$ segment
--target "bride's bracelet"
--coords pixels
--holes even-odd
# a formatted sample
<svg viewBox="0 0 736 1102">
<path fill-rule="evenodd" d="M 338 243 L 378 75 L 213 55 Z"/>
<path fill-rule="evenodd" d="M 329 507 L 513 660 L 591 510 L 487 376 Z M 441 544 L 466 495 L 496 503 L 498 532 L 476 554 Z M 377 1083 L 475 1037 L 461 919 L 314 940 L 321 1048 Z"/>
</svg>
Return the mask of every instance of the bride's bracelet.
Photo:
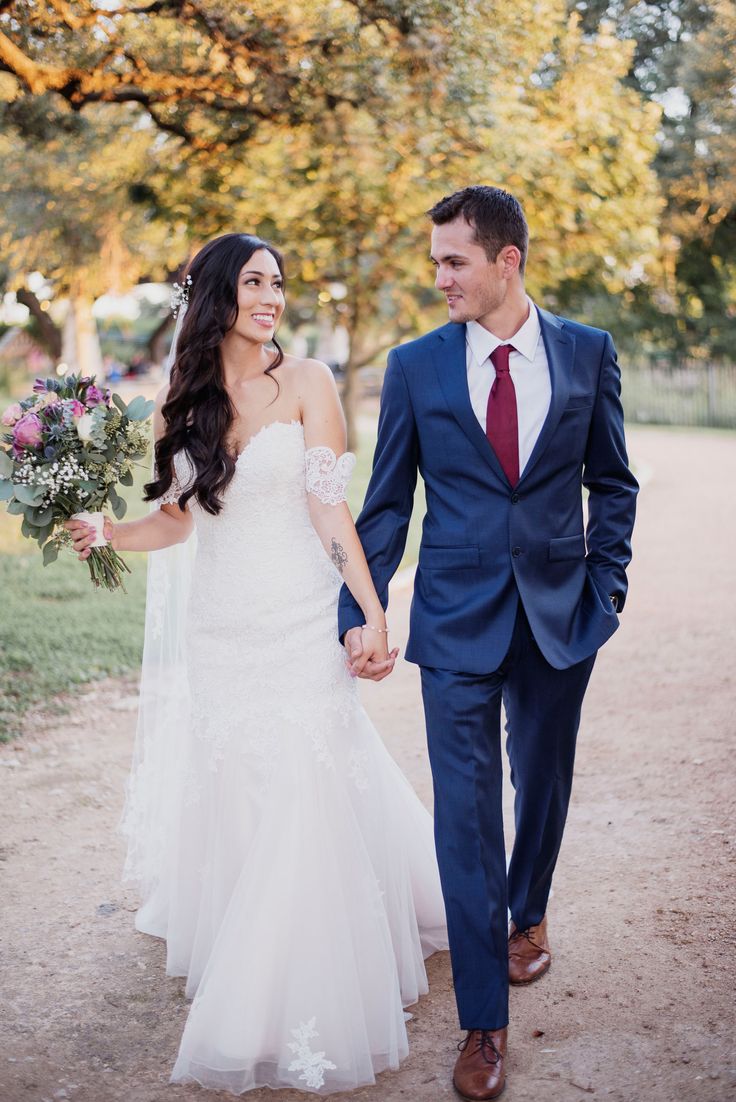
<svg viewBox="0 0 736 1102">
<path fill-rule="evenodd" d="M 376 627 L 372 625 L 364 624 L 363 627 L 364 630 L 372 630 L 382 634 L 388 634 L 389 631 L 388 626 L 386 628 L 382 628 Z"/>
</svg>

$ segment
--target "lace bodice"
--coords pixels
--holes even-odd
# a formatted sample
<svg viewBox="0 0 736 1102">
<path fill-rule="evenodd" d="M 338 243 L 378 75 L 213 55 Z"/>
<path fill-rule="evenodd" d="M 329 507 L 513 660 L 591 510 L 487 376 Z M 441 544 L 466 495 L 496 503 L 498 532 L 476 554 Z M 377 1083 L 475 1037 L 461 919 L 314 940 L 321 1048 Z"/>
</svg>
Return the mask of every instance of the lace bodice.
<svg viewBox="0 0 736 1102">
<path fill-rule="evenodd" d="M 235 474 L 225 491 L 222 511 L 215 517 L 201 508 L 194 497 L 188 500 L 198 536 L 189 603 L 187 632 L 189 655 L 204 675 L 193 683 L 193 707 L 199 729 L 216 757 L 232 735 L 231 720 L 240 710 L 232 708 L 232 674 L 232 662 L 222 650 L 243 657 L 250 684 L 262 681 L 269 688 L 262 697 L 248 690 L 249 708 L 270 708 L 274 687 L 283 680 L 284 690 L 301 703 L 326 695 L 329 707 L 338 707 L 348 698 L 334 689 L 348 680 L 337 635 L 336 602 L 343 579 L 326 552 L 310 518 L 307 487 L 308 457 L 301 422 L 275 422 L 261 429 L 238 455 Z M 193 476 L 190 463 L 184 452 L 176 456 L 177 485 L 172 488 L 175 500 Z M 333 481 L 331 492 L 335 497 L 334 469 L 323 474 Z M 212 686 L 221 683 L 221 691 L 213 701 Z M 334 660 L 325 665 L 324 654 L 331 654 Z"/>
<path fill-rule="evenodd" d="M 347 451 L 338 457 L 330 447 L 322 446 L 305 449 L 303 426 L 298 420 L 287 422 L 276 421 L 264 426 L 255 434 L 237 456 L 234 482 L 240 481 L 241 467 L 246 467 L 252 450 L 257 451 L 257 459 L 263 460 L 271 473 L 269 490 L 273 491 L 278 486 L 281 492 L 278 496 L 285 507 L 311 493 L 325 504 L 336 505 L 344 501 L 348 483 L 356 462 L 355 455 Z M 181 452 L 175 458 L 175 476 L 170 488 L 159 500 L 159 505 L 176 503 L 184 490 L 190 485 L 193 477 L 193 468 L 185 452 Z M 282 446 L 287 456 L 290 449 L 297 462 L 292 468 L 295 478 L 283 479 Z M 266 487 L 260 477 L 257 484 L 250 485 L 251 495 L 259 496 Z M 282 430 L 298 430 L 294 435 Z M 290 437 L 295 441 L 292 448 Z M 274 506 L 278 498 L 274 496 Z"/>
</svg>

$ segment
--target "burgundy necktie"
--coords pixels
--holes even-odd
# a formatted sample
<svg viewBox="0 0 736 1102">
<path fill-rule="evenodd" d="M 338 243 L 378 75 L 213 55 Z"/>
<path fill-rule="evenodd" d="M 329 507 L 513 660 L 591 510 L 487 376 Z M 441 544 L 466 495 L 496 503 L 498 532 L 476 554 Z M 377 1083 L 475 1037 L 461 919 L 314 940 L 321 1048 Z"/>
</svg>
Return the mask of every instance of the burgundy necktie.
<svg viewBox="0 0 736 1102">
<path fill-rule="evenodd" d="M 519 479 L 519 449 L 517 408 L 515 388 L 509 372 L 509 353 L 514 350 L 512 345 L 505 344 L 497 347 L 490 356 L 496 372 L 496 377 L 489 394 L 486 417 L 486 435 L 511 485 L 515 486 Z"/>
</svg>

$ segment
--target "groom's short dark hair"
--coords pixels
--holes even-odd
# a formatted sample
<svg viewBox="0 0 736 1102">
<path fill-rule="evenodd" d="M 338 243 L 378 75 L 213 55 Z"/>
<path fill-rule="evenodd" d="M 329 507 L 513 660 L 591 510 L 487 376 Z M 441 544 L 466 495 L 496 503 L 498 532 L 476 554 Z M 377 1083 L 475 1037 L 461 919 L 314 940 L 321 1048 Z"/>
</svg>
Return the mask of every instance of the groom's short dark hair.
<svg viewBox="0 0 736 1102">
<path fill-rule="evenodd" d="M 461 216 L 473 227 L 477 241 L 484 249 L 489 259 L 494 262 L 503 247 L 510 244 L 516 246 L 521 254 L 520 271 L 524 272 L 528 250 L 529 230 L 521 205 L 515 197 L 503 189 L 484 185 L 473 185 L 443 198 L 427 212 L 434 224 L 439 225 L 450 222 Z"/>
</svg>

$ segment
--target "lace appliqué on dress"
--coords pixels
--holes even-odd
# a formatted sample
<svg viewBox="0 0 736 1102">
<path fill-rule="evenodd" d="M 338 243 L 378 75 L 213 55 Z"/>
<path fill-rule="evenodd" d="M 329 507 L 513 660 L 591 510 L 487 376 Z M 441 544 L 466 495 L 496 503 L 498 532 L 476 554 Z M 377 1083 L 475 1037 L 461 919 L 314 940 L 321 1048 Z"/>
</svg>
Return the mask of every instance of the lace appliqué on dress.
<svg viewBox="0 0 736 1102">
<path fill-rule="evenodd" d="M 362 791 L 368 790 L 369 784 L 367 772 L 369 761 L 368 750 L 361 748 L 354 748 L 350 751 L 349 760 L 350 769 L 348 774 L 357 790 Z"/>
<path fill-rule="evenodd" d="M 323 504 L 336 505 L 346 501 L 346 490 L 357 459 L 353 453 L 346 452 L 338 458 L 331 448 L 324 446 L 308 448 L 305 454 L 306 490 L 320 500 Z"/>
<path fill-rule="evenodd" d="M 292 1029 L 291 1034 L 296 1040 L 288 1043 L 288 1047 L 298 1057 L 289 1064 L 289 1071 L 301 1071 L 299 1079 L 304 1081 L 308 1088 L 318 1090 L 324 1086 L 324 1071 L 329 1070 L 337 1070 L 337 1065 L 326 1059 L 324 1051 L 312 1052 L 309 1042 L 320 1035 L 315 1028 L 316 1018 L 312 1017 L 308 1023 L 301 1022 L 297 1029 Z"/>
<path fill-rule="evenodd" d="M 156 499 L 156 504 L 159 506 L 178 504 L 179 499 L 184 492 L 177 475 L 174 475 L 170 488 L 162 495 Z"/>
<path fill-rule="evenodd" d="M 155 505 L 159 506 L 177 504 L 181 496 L 194 479 L 194 468 L 186 453 L 179 451 L 174 458 L 174 468 L 171 486 L 165 493 L 155 500 Z M 159 476 L 157 470 L 154 475 L 157 480 Z"/>
</svg>

